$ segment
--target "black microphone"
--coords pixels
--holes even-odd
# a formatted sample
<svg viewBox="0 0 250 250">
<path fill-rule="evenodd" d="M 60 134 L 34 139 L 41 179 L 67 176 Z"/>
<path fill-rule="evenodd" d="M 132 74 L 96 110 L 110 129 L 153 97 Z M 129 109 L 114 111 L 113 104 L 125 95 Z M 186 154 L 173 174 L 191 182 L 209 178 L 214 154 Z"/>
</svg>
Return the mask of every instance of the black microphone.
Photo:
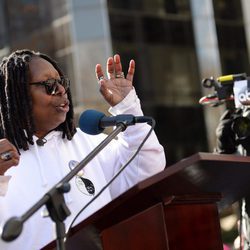
<svg viewBox="0 0 250 250">
<path fill-rule="evenodd" d="M 95 135 L 101 133 L 107 127 L 112 126 L 116 126 L 121 123 L 127 126 L 135 125 L 137 123 L 147 123 L 151 124 L 153 119 L 153 118 L 145 116 L 135 116 L 128 114 L 119 115 L 115 116 L 107 117 L 104 113 L 94 110 L 86 110 L 80 115 L 79 122 L 79 126 L 82 131 L 88 134 Z"/>
</svg>

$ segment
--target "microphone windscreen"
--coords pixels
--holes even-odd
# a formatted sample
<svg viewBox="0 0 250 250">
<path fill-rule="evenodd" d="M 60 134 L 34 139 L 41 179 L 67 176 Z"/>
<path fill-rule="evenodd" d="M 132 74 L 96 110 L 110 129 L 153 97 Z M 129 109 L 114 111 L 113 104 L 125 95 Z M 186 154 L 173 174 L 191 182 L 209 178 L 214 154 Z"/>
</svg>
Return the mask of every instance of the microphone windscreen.
<svg viewBox="0 0 250 250">
<path fill-rule="evenodd" d="M 100 133 L 105 129 L 99 126 L 101 120 L 105 115 L 104 113 L 94 110 L 86 110 L 80 115 L 79 122 L 79 126 L 82 131 L 88 134 L 95 135 L 99 134 Z"/>
</svg>

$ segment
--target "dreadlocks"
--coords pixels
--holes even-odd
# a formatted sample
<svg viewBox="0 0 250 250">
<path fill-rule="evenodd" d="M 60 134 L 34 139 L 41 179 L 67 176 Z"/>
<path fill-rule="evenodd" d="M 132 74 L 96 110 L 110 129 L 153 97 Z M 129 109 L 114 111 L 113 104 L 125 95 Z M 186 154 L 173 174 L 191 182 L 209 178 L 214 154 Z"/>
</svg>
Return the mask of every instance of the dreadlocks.
<svg viewBox="0 0 250 250">
<path fill-rule="evenodd" d="M 44 54 L 25 49 L 26 50 L 18 50 L 3 59 L 0 65 L 0 138 L 7 138 L 10 142 L 14 144 L 19 152 L 20 153 L 19 149 L 28 150 L 29 148 L 29 144 L 34 144 L 33 137 L 35 129 L 32 112 L 32 100 L 29 85 L 29 63 L 33 57 L 40 57 L 51 63 L 58 72 L 61 77 L 65 76 L 62 71 L 54 60 Z M 61 131 L 62 131 L 62 139 L 66 136 L 68 140 L 71 140 L 76 131 L 74 120 L 73 105 L 70 90 L 68 92 L 69 106 L 69 110 L 66 116 L 66 120 L 55 129 Z"/>
</svg>

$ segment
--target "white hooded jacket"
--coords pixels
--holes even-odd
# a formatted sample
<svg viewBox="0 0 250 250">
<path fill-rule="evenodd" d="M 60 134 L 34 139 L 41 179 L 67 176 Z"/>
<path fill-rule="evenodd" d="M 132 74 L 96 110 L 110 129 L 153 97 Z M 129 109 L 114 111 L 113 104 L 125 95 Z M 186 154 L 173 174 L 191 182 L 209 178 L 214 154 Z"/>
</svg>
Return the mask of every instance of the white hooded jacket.
<svg viewBox="0 0 250 250">
<path fill-rule="evenodd" d="M 81 161 L 107 136 L 103 134 L 93 136 L 84 133 L 78 129 L 72 140 L 62 139 L 62 134 L 58 131 L 52 131 L 45 138 L 47 141 L 44 146 L 30 145 L 29 151 L 21 151 L 19 166 L 10 168 L 0 180 L 0 192 L 2 192 L 2 196 L 0 196 L 0 221 L 2 226 L 11 216 L 20 216 L 36 203 L 48 190 L 65 176 L 75 165 Z M 150 128 L 148 124 L 140 124 L 130 127 L 118 136 L 118 140 L 114 140 L 106 147 L 75 177 L 70 181 L 71 189 L 69 193 L 65 194 L 66 203 L 72 214 L 65 220 L 66 228 L 71 222 L 75 216 L 85 204 L 91 200 L 123 165 L 127 162 L 143 140 Z M 82 212 L 76 223 L 87 217 L 102 207 L 116 197 L 140 181 L 164 169 L 165 165 L 165 157 L 163 148 L 159 143 L 154 132 L 153 132 L 135 159 L 131 163 L 112 184 L 109 188 L 104 191 L 95 201 Z M 33 250 L 40 249 L 55 238 L 55 232 L 54 224 L 49 217 L 44 218 L 40 215 L 46 210 L 44 206 L 25 222 L 21 235 L 15 240 L 9 243 L 4 242 L 0 239 L 0 250 L 16 250 L 18 249 Z M 124 113 L 136 115 L 142 115 L 139 101 L 133 89 L 124 100 L 109 111 L 114 115 Z M 34 135 L 34 142 L 38 139 Z M 85 181 L 85 185 L 82 179 L 83 177 Z"/>
</svg>

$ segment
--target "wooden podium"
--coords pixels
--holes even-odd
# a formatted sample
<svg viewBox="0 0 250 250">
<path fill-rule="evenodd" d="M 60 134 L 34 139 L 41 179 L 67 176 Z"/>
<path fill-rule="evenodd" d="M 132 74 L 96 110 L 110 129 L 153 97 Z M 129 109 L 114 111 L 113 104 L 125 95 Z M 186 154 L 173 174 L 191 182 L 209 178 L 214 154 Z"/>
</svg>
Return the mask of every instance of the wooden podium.
<svg viewBox="0 0 250 250">
<path fill-rule="evenodd" d="M 186 250 L 191 249 L 214 250 L 223 250 L 219 218 L 219 210 L 222 209 L 245 196 L 250 194 L 250 157 L 246 157 L 230 155 L 219 155 L 207 153 L 197 153 L 169 167 L 162 172 L 138 184 L 73 228 L 71 234 L 66 244 L 67 250 L 90 249 L 119 250 Z M 86 242 L 86 234 L 89 228 L 93 231 L 98 232 L 102 243 L 99 248 L 91 247 L 91 243 Z M 55 249 L 55 242 L 52 242 L 43 249 Z"/>
</svg>

